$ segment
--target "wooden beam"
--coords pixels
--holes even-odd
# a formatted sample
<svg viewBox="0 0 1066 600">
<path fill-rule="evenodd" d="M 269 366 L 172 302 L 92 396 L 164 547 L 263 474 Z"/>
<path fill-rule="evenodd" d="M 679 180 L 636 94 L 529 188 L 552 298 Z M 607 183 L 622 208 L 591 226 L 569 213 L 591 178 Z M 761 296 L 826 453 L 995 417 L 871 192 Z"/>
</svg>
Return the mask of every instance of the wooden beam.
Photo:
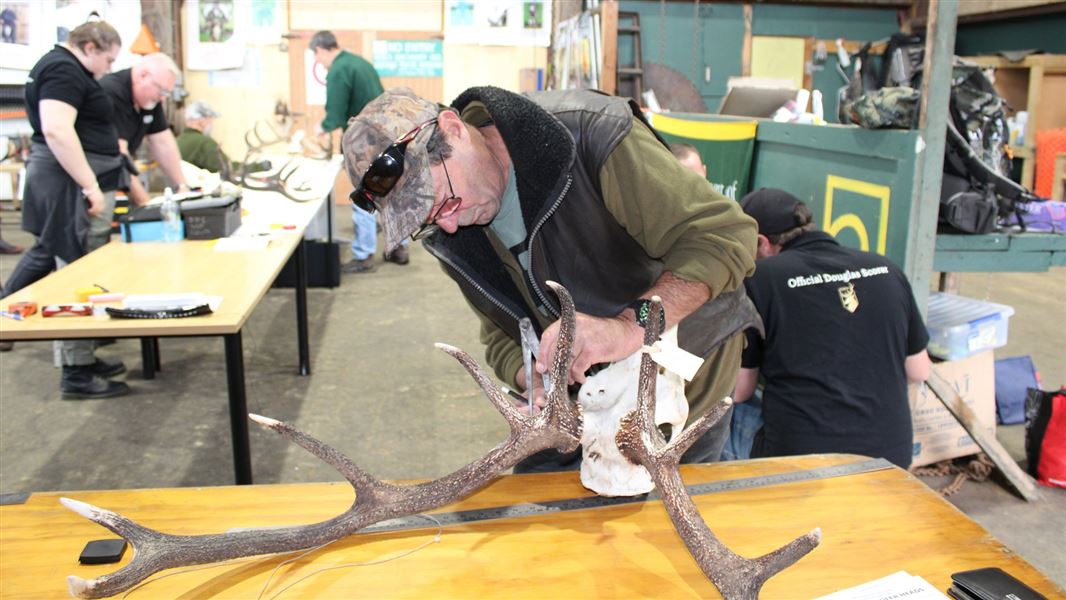
<svg viewBox="0 0 1066 600">
<path fill-rule="evenodd" d="M 618 52 L 617 38 L 618 32 L 618 15 L 619 9 L 617 0 L 604 0 L 601 6 L 601 12 L 602 58 L 600 78 L 601 91 L 611 95 L 616 94 L 618 82 L 617 72 Z"/>
<path fill-rule="evenodd" d="M 977 416 L 955 391 L 950 382 L 943 377 L 934 364 L 926 384 L 933 393 L 962 425 L 978 445 L 991 459 L 1004 475 L 1008 481 L 1022 496 L 1026 500 L 1032 502 L 1040 499 L 1041 497 L 1032 478 L 1017 465 L 1006 450 L 993 435 L 988 434 L 985 426 Z"/>
<path fill-rule="evenodd" d="M 928 296 L 923 292 L 930 288 L 935 250 L 936 232 L 943 168 L 952 67 L 954 55 L 956 13 L 959 3 L 954 0 L 930 0 L 928 17 L 929 21 L 924 55 L 919 128 L 923 148 L 919 147 L 911 203 L 904 271 L 913 289 L 918 291 L 916 298 L 921 313 L 925 315 Z"/>
<path fill-rule="evenodd" d="M 747 77 L 751 75 L 752 36 L 752 28 L 753 8 L 750 3 L 745 3 L 743 7 L 744 33 L 742 52 L 741 76 Z"/>
</svg>

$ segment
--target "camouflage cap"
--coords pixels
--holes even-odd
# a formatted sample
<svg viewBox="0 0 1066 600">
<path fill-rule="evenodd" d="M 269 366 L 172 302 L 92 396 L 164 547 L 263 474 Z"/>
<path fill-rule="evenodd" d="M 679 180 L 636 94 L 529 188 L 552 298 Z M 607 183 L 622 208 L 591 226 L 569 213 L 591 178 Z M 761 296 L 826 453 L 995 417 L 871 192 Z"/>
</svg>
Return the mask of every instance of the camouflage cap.
<svg viewBox="0 0 1066 600">
<path fill-rule="evenodd" d="M 395 88 L 387 91 L 366 105 L 358 115 L 350 119 L 342 139 L 342 149 L 346 170 L 356 189 L 371 162 L 395 140 L 437 116 L 438 105 L 419 97 L 410 88 Z M 422 225 L 428 216 L 434 201 L 434 189 L 426 147 L 432 128 L 427 129 L 406 146 L 404 173 L 391 192 L 380 200 L 380 220 L 385 234 L 386 252 L 391 251 Z"/>
</svg>

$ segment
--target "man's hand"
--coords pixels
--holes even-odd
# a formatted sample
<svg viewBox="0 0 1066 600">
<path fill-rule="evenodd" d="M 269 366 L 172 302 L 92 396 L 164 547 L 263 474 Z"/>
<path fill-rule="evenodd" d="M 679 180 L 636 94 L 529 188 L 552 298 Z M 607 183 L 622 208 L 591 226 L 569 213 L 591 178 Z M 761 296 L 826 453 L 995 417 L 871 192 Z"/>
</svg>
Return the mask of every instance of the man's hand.
<svg viewBox="0 0 1066 600">
<path fill-rule="evenodd" d="M 534 381 L 531 390 L 529 385 L 525 380 L 525 375 L 524 368 L 519 368 L 515 378 L 518 385 L 525 390 L 524 395 L 526 399 L 533 397 L 533 415 L 538 414 L 544 407 L 546 403 L 546 392 L 543 387 L 543 378 L 538 375 L 533 377 Z M 529 409 L 529 403 L 517 399 L 513 397 L 509 396 L 514 406 L 524 414 L 530 414 Z"/>
<path fill-rule="evenodd" d="M 632 317 L 626 318 L 627 311 L 621 315 L 609 318 L 596 317 L 581 313 L 576 314 L 575 338 L 572 350 L 574 358 L 568 377 L 568 384 L 585 382 L 585 373 L 593 364 L 614 362 L 635 353 L 643 344 L 644 329 L 639 326 Z M 545 373 L 550 367 L 558 337 L 560 323 L 556 321 L 545 330 L 541 337 L 540 352 L 535 369 L 540 373 Z"/>
<path fill-rule="evenodd" d="M 89 203 L 88 214 L 93 217 L 101 215 L 105 206 L 105 201 L 103 193 L 98 185 L 96 185 L 84 195 Z"/>
</svg>

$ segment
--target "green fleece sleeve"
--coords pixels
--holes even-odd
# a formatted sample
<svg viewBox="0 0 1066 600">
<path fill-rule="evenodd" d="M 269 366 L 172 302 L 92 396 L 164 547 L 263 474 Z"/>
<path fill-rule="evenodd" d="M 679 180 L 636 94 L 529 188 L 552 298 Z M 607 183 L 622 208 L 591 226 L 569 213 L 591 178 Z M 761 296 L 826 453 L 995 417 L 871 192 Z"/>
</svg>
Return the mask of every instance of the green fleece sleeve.
<svg viewBox="0 0 1066 600">
<path fill-rule="evenodd" d="M 605 206 L 634 239 L 652 256 L 664 261 L 665 269 L 686 280 L 702 282 L 709 286 L 712 296 L 738 288 L 744 279 L 754 271 L 756 240 L 756 223 L 743 213 L 738 203 L 715 191 L 707 180 L 683 166 L 641 121 L 635 118 L 631 131 L 609 156 L 599 175 Z"/>
<path fill-rule="evenodd" d="M 350 102 L 350 97 L 353 92 L 353 74 L 351 70 L 344 67 L 344 63 L 339 64 L 335 62 L 337 68 L 331 68 L 327 75 L 326 96 L 326 102 L 325 106 L 326 116 L 321 123 L 322 130 L 327 132 L 346 127 L 349 115 L 347 113 Z"/>
</svg>

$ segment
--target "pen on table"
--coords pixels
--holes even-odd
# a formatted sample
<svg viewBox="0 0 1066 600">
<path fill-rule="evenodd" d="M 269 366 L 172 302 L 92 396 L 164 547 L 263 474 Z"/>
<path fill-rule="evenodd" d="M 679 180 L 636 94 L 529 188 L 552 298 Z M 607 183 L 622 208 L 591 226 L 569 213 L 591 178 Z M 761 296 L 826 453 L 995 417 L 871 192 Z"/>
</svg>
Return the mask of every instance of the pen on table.
<svg viewBox="0 0 1066 600">
<path fill-rule="evenodd" d="M 0 316 L 7 317 L 19 321 L 23 320 L 23 316 L 21 314 L 7 311 L 0 311 Z"/>
</svg>

